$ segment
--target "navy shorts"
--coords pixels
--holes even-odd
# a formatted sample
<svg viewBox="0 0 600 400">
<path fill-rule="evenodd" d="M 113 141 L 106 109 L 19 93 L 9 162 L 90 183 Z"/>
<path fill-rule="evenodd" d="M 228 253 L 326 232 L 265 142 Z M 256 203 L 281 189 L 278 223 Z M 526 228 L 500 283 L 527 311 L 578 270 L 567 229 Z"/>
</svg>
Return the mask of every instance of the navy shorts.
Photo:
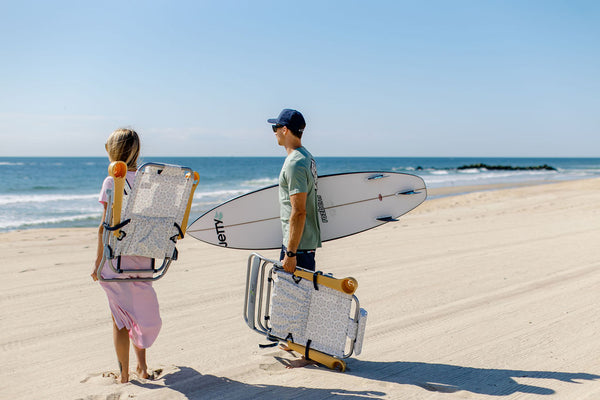
<svg viewBox="0 0 600 400">
<path fill-rule="evenodd" d="M 316 266 L 315 259 L 316 250 L 297 250 L 296 255 L 297 262 L 297 266 L 307 270 L 314 271 Z M 284 259 L 287 249 L 285 245 L 283 245 L 280 255 L 280 262 Z"/>
</svg>

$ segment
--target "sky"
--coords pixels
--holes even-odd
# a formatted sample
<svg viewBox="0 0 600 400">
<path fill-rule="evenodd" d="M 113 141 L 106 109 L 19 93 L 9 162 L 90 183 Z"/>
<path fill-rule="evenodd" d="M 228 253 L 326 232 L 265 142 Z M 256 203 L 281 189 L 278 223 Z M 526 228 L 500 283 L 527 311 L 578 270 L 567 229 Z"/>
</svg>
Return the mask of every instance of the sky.
<svg viewBox="0 0 600 400">
<path fill-rule="evenodd" d="M 58 1 L 0 0 L 0 156 L 105 156 L 104 143 L 114 128 L 131 127 L 141 135 L 143 156 L 283 156 L 266 119 L 276 117 L 284 107 L 302 111 L 308 124 L 302 142 L 316 156 L 458 157 L 600 157 L 600 1 L 537 0 L 358 1 L 354 0 L 252 1 Z"/>
</svg>

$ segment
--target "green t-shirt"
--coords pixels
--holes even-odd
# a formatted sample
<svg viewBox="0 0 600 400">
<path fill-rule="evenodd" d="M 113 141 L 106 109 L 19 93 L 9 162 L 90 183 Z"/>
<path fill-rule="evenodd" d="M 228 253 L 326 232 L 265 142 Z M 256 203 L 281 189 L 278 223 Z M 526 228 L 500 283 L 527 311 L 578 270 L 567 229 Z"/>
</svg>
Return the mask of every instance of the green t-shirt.
<svg viewBox="0 0 600 400">
<path fill-rule="evenodd" d="M 280 216 L 282 225 L 283 237 L 283 244 L 287 247 L 289 239 L 289 223 L 291 212 L 291 205 L 290 196 L 299 193 L 307 193 L 306 214 L 306 218 L 302 237 L 297 250 L 310 250 L 321 247 L 320 230 L 317 200 L 317 172 L 316 163 L 313 157 L 304 147 L 300 147 L 289 154 L 285 160 L 279 176 L 279 186 Z"/>
</svg>

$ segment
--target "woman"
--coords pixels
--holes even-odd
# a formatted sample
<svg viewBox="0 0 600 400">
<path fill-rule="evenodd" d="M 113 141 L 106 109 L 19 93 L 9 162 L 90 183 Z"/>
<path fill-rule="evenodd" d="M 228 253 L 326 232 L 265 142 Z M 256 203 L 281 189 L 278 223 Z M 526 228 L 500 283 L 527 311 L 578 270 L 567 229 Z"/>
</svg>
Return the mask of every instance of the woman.
<svg viewBox="0 0 600 400">
<path fill-rule="evenodd" d="M 129 356 L 130 338 L 138 363 L 136 370 L 138 377 L 146 379 L 153 378 L 148 372 L 146 360 L 146 349 L 150 347 L 157 337 L 162 325 L 157 297 L 151 282 L 131 281 L 121 282 L 99 282 L 107 295 L 113 321 L 113 340 L 119 364 L 120 375 L 118 379 L 122 383 L 129 382 Z M 128 168 L 126 179 L 125 192 L 129 192 L 134 182 L 140 148 L 139 137 L 135 131 L 128 129 L 118 129 L 111 134 L 106 143 L 106 149 L 111 162 L 122 161 L 126 163 Z M 146 257 L 136 256 L 121 256 L 121 264 L 130 269 L 150 269 L 152 259 Z M 94 281 L 98 281 L 97 270 L 102 260 L 103 248 L 102 238 L 104 229 L 101 223 L 99 228 L 97 254 L 95 265 L 91 275 Z M 114 179 L 109 176 L 104 180 L 99 200 L 104 206 L 103 222 L 105 220 L 108 200 L 107 190 L 114 188 Z M 110 267 L 106 266 L 102 270 L 102 278 L 112 278 L 116 277 L 125 278 L 132 275 L 122 274 L 118 276 Z"/>
</svg>

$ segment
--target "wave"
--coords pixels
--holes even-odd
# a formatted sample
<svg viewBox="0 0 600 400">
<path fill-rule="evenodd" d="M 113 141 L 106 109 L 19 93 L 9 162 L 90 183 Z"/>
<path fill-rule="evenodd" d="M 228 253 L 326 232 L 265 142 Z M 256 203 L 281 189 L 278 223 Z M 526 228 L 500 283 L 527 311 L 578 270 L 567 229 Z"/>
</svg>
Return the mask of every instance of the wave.
<svg viewBox="0 0 600 400">
<path fill-rule="evenodd" d="M 467 173 L 463 171 L 457 171 L 452 173 L 442 174 L 425 174 L 421 175 L 427 185 L 442 186 L 471 185 L 482 185 L 501 182 L 512 182 L 536 180 L 556 179 L 561 175 L 554 171 L 504 171 L 500 172 L 484 171 L 475 171 Z"/>
<path fill-rule="evenodd" d="M 196 191 L 194 194 L 194 200 L 202 200 L 208 198 L 213 198 L 234 197 L 248 192 L 248 190 L 236 189 L 230 190 L 222 190 L 206 192 Z"/>
<path fill-rule="evenodd" d="M 458 170 L 458 173 L 467 174 L 476 174 L 481 172 L 485 172 L 488 170 L 484 168 L 480 169 L 476 168 L 469 168 L 467 169 L 462 169 Z"/>
<path fill-rule="evenodd" d="M 25 165 L 24 163 L 20 162 L 0 162 L 0 166 L 21 166 Z"/>
<path fill-rule="evenodd" d="M 53 217 L 33 219 L 25 221 L 18 221 L 14 220 L 4 221 L 0 221 L 0 230 L 22 228 L 30 228 L 38 226 L 59 224 L 66 223 L 72 223 L 81 221 L 92 220 L 100 221 L 102 214 L 100 213 L 92 213 L 88 214 L 71 215 L 60 217 Z"/>
<path fill-rule="evenodd" d="M 261 187 L 273 185 L 278 183 L 278 178 L 264 177 L 266 178 L 261 178 L 253 179 L 242 182 L 242 185 L 247 186 L 258 188 L 262 188 Z"/>
<path fill-rule="evenodd" d="M 77 200 L 90 200 L 98 198 L 98 194 L 65 195 L 61 194 L 48 194 L 44 195 L 40 194 L 41 195 L 0 195 L 0 205 L 18 204 L 25 203 L 41 203 L 61 201 L 65 201 L 65 202 Z"/>
</svg>

